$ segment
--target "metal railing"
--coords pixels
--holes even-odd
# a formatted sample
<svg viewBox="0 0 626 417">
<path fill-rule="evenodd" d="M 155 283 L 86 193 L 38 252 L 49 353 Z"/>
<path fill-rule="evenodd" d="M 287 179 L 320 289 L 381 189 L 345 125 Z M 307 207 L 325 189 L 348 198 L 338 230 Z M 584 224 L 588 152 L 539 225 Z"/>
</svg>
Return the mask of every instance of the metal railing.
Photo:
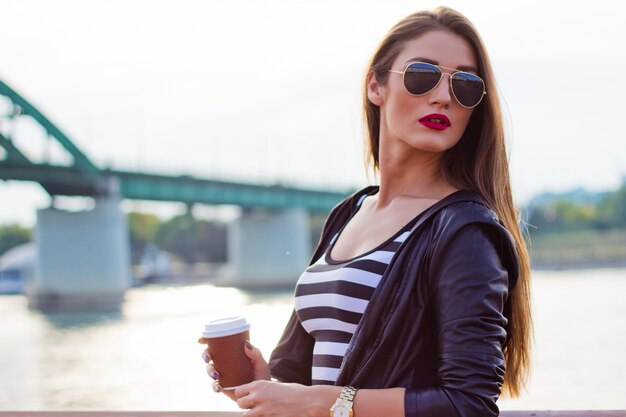
<svg viewBox="0 0 626 417">
<path fill-rule="evenodd" d="M 184 412 L 174 411 L 151 411 L 147 412 L 141 411 L 134 412 L 130 411 L 123 411 L 119 412 L 111 411 L 81 411 L 60 412 L 56 411 L 52 412 L 42 411 L 0 411 L 0 417 L 237 417 L 243 414 L 239 412 L 199 411 Z M 536 411 L 502 411 L 500 415 L 503 417 L 626 417 L 626 410 L 540 410 Z"/>
</svg>

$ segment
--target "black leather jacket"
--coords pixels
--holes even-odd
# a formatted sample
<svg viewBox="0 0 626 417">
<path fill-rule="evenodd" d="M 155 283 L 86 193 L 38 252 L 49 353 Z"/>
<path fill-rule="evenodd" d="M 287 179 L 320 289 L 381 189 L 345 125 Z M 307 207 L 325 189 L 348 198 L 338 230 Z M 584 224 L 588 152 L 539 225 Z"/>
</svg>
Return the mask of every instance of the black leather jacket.
<svg viewBox="0 0 626 417">
<path fill-rule="evenodd" d="M 405 387 L 405 413 L 406 417 L 455 416 L 494 416 L 500 414 L 496 404 L 504 379 L 505 365 L 503 349 L 507 341 L 507 325 L 510 314 L 508 296 L 518 278 L 518 265 L 512 238 L 496 216 L 475 193 L 462 190 L 450 195 L 423 212 L 411 234 L 397 251 L 374 294 L 353 336 L 341 366 L 336 385 L 350 385 L 360 388 L 380 388 Z M 311 385 L 311 365 L 314 340 L 302 327 L 294 311 L 270 360 L 271 375 L 282 381 Z M 360 196 L 375 192 L 377 187 L 367 187 L 336 206 L 328 218 L 313 260 L 317 259 L 327 247 L 332 237 L 348 221 Z"/>
</svg>

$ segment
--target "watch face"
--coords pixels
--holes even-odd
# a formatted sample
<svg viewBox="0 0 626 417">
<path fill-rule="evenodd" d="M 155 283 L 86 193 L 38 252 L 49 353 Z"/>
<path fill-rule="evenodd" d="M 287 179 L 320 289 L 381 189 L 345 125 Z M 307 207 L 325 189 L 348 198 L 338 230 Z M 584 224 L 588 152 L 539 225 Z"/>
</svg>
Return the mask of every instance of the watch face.
<svg viewBox="0 0 626 417">
<path fill-rule="evenodd" d="M 337 405 L 333 410 L 333 417 L 349 417 L 349 412 L 348 408 L 343 405 Z"/>
</svg>

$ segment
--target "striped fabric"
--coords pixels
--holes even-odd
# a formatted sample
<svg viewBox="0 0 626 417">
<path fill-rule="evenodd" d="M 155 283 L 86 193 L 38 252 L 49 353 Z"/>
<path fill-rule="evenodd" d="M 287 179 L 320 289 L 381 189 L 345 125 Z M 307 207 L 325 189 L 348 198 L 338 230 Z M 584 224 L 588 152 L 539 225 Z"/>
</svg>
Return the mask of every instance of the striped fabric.
<svg viewBox="0 0 626 417">
<path fill-rule="evenodd" d="M 336 381 L 340 366 L 352 336 L 383 274 L 395 252 L 409 234 L 413 220 L 395 235 L 373 250 L 350 260 L 337 262 L 329 256 L 340 232 L 334 237 L 325 253 L 300 276 L 295 291 L 295 309 L 304 329 L 315 338 L 312 368 L 312 383 L 333 385 Z"/>
</svg>

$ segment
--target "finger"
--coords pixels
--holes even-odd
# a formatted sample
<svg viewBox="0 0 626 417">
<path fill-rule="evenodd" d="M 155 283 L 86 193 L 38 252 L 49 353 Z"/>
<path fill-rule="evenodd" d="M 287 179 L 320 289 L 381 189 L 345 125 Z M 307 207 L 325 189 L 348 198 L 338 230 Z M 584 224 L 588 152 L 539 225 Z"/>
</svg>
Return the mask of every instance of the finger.
<svg viewBox="0 0 626 417">
<path fill-rule="evenodd" d="M 212 388 L 215 393 L 219 393 L 224 391 L 223 390 L 221 386 L 219 384 L 219 380 L 218 382 L 217 380 L 212 383 Z"/>
<path fill-rule="evenodd" d="M 248 395 L 251 391 L 251 386 L 252 382 L 247 384 L 241 385 L 235 388 L 234 391 L 235 396 L 237 399 L 242 398 Z"/>
<path fill-rule="evenodd" d="M 215 369 L 212 364 L 207 364 L 206 367 L 206 371 L 207 373 L 211 378 L 215 380 L 219 379 L 220 375 L 219 374 Z"/>
<path fill-rule="evenodd" d="M 202 351 L 201 356 L 203 360 L 205 363 L 209 363 L 211 361 L 211 357 L 209 353 L 208 354 L 208 349 L 206 349 Z"/>
<path fill-rule="evenodd" d="M 254 346 L 248 341 L 246 341 L 244 351 L 246 355 L 250 358 L 256 369 L 259 365 L 264 366 L 267 364 L 264 358 L 260 349 Z"/>
<path fill-rule="evenodd" d="M 255 379 L 260 380 L 270 380 L 270 376 L 269 367 L 260 350 L 260 349 L 254 346 L 248 341 L 246 341 L 244 349 L 244 353 L 248 356 L 252 363 L 255 375 Z"/>
<path fill-rule="evenodd" d="M 258 359 L 262 359 L 262 354 L 260 350 L 258 348 L 251 344 L 251 342 L 246 340 L 244 350 L 245 353 L 249 358 L 253 360 Z"/>
<path fill-rule="evenodd" d="M 237 404 L 239 408 L 244 409 L 251 409 L 254 407 L 253 400 L 250 395 L 246 395 L 246 396 L 237 399 Z"/>
</svg>

